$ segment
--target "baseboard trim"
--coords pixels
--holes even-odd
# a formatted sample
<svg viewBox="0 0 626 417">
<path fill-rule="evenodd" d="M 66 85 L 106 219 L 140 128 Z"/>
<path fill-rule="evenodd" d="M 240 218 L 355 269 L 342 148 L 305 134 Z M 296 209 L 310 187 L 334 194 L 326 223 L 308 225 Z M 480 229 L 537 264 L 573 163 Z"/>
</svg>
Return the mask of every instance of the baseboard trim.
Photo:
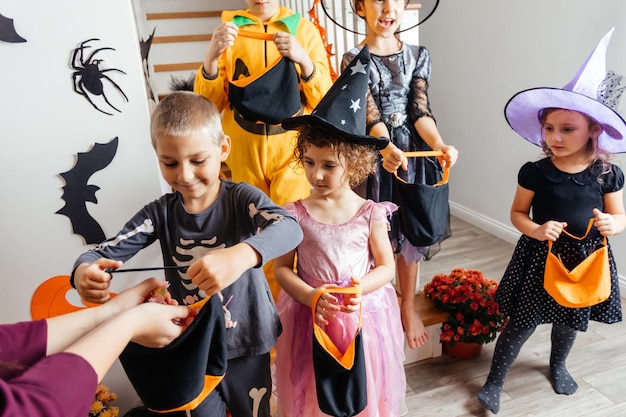
<svg viewBox="0 0 626 417">
<path fill-rule="evenodd" d="M 450 213 L 454 216 L 499 238 L 511 244 L 515 245 L 521 235 L 521 233 L 511 225 L 501 223 L 468 208 L 450 201 Z M 626 294 L 626 276 L 619 274 L 620 292 L 623 298 Z"/>
<path fill-rule="evenodd" d="M 450 204 L 450 214 L 483 230 L 511 244 L 516 244 L 521 235 L 519 231 L 512 226 L 501 223 L 481 214 L 451 201 Z"/>
</svg>

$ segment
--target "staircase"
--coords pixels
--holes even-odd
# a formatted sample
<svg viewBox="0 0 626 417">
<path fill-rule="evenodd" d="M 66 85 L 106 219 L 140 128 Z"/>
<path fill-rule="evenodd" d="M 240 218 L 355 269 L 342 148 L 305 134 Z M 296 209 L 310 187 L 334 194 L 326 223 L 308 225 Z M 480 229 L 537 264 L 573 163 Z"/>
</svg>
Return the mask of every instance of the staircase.
<svg viewBox="0 0 626 417">
<path fill-rule="evenodd" d="M 179 82 L 192 81 L 205 56 L 213 31 L 221 22 L 221 14 L 223 9 L 236 9 L 247 8 L 243 0 L 132 0 L 140 38 L 146 42 L 154 31 L 154 35 L 148 57 L 149 76 L 154 95 L 161 98 L 172 91 L 171 86 L 173 80 Z M 318 5 L 317 10 L 321 25 L 325 27 L 329 44 L 333 45 L 334 56 L 330 59 L 334 69 L 338 72 L 343 53 L 359 42 L 362 37 L 345 32 L 325 17 Z M 282 4 L 307 18 L 314 0 L 282 0 Z M 402 39 L 415 44 L 419 43 L 417 29 L 402 33 Z M 405 19 L 419 11 L 419 3 L 410 2 L 405 13 Z"/>
<path fill-rule="evenodd" d="M 145 41 L 154 33 L 148 57 L 151 84 L 154 94 L 160 98 L 172 91 L 172 80 L 181 83 L 187 80 L 192 84 L 196 71 L 200 66 L 208 48 L 212 32 L 221 22 L 222 8 L 218 7 L 216 0 L 182 0 L 178 1 L 164 0 L 135 0 L 135 10 L 137 23 L 141 38 Z"/>
<path fill-rule="evenodd" d="M 173 80 L 177 82 L 192 81 L 206 53 L 213 31 L 221 22 L 221 14 L 223 9 L 242 9 L 247 7 L 243 1 L 223 0 L 133 0 L 133 6 L 140 38 L 145 42 L 154 34 L 148 57 L 148 70 L 153 93 L 160 98 L 172 91 L 171 85 Z M 340 37 L 334 35 L 335 25 L 325 18 L 322 23 L 328 27 L 329 42 L 333 43 L 336 49 L 341 51 L 335 55 L 332 65 L 336 71 L 339 66 L 339 61 L 348 44 L 353 45 L 357 42 L 356 38 L 347 39 L 344 32 Z M 280 3 L 307 18 L 313 0 L 284 0 Z"/>
</svg>

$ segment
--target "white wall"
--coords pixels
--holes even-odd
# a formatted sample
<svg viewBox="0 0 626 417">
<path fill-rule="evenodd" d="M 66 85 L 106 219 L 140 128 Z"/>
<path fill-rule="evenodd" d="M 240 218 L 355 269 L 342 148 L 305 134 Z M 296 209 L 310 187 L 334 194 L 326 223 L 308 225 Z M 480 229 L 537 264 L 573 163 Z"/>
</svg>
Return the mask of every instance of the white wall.
<svg viewBox="0 0 626 417">
<path fill-rule="evenodd" d="M 160 195 L 158 170 L 149 137 L 149 113 L 138 48 L 139 44 L 129 3 L 122 0 L 109 1 L 105 4 L 95 0 L 66 0 L 60 4 L 34 1 L 0 2 L 0 14 L 14 19 L 18 33 L 27 39 L 26 43 L 13 44 L 0 41 L 0 55 L 3 63 L 0 67 L 0 136 L 4 144 L 4 155 L 0 170 L 3 183 L 4 202 L 0 210 L 0 230 L 4 243 L 0 256 L 0 269 L 4 281 L 0 299 L 0 316 L 4 322 L 28 318 L 30 297 L 38 284 L 51 276 L 69 274 L 75 258 L 89 247 L 80 235 L 74 234 L 68 217 L 54 213 L 63 207 L 62 188 L 65 184 L 59 174 L 72 169 L 78 152 L 86 152 L 96 143 L 106 143 L 119 136 L 117 154 L 110 165 L 92 176 L 89 183 L 101 188 L 96 193 L 98 204 L 87 203 L 89 213 L 100 223 L 106 235 L 111 235 L 118 231 L 126 220 L 144 204 Z M 73 91 L 72 70 L 69 65 L 71 54 L 80 42 L 93 37 L 102 39 L 93 45 L 112 47 L 117 51 L 103 51 L 98 57 L 106 58 L 110 66 L 124 70 L 127 75 L 111 74 L 130 100 L 126 103 L 111 89 L 107 90 L 109 99 L 123 112 L 110 116 L 97 112 L 84 98 Z M 66 24 L 59 24 L 59 19 L 64 19 Z M 57 22 L 52 28 L 50 21 Z"/>
<path fill-rule="evenodd" d="M 88 210 L 109 237 L 117 232 L 126 220 L 142 206 L 160 195 L 159 175 L 148 132 L 149 116 L 137 37 L 130 2 L 122 0 L 65 0 L 60 2 L 22 1 L 0 1 L 0 14 L 13 19 L 18 33 L 28 41 L 16 44 L 0 41 L 0 138 L 2 142 L 2 161 L 0 167 L 3 201 L 0 207 L 0 235 L 3 239 L 0 254 L 0 323 L 29 320 L 31 296 L 40 283 L 55 275 L 69 275 L 76 257 L 91 246 L 85 244 L 81 236 L 74 234 L 68 217 L 54 213 L 65 205 L 61 198 L 65 184 L 59 174 L 69 170 L 74 166 L 77 153 L 89 151 L 95 143 L 106 143 L 119 136 L 117 153 L 111 164 L 91 177 L 89 183 L 101 188 L 96 193 L 98 204 L 87 203 Z M 110 66 L 124 70 L 127 75 L 111 74 L 130 100 L 126 103 L 111 89 L 107 89 L 110 101 L 123 112 L 110 116 L 97 112 L 84 98 L 73 91 L 72 70 L 69 65 L 72 51 L 83 41 L 91 38 L 101 38 L 95 45 L 115 48 L 117 51 L 102 51 L 98 57 L 106 58 Z M 123 375 L 118 368 L 108 378 L 124 403 L 128 397 Z M 158 250 L 149 250 L 131 261 L 129 265 L 162 263 Z M 114 284 L 114 292 L 141 277 L 125 277 Z"/>
<path fill-rule="evenodd" d="M 430 93 L 434 113 L 445 141 L 455 145 L 460 151 L 459 163 L 452 169 L 450 182 L 452 210 L 454 214 L 514 243 L 519 235 L 509 222 L 509 211 L 516 185 L 518 171 L 525 161 L 540 159 L 541 151 L 511 130 L 503 116 L 504 106 L 513 94 L 523 89 L 542 86 L 561 87 L 571 80 L 581 64 L 611 26 L 616 26 L 608 51 L 607 68 L 626 75 L 626 3 L 622 0 L 604 0 L 591 3 L 581 0 L 480 0 L 442 0 L 434 15 L 420 29 L 420 41 L 431 51 L 433 66 Z M 626 239 L 621 235 L 610 239 L 622 277 L 626 274 Z M 622 113 L 626 112 L 626 98 L 619 107 Z M 617 158 L 623 170 L 623 158 Z"/>
</svg>

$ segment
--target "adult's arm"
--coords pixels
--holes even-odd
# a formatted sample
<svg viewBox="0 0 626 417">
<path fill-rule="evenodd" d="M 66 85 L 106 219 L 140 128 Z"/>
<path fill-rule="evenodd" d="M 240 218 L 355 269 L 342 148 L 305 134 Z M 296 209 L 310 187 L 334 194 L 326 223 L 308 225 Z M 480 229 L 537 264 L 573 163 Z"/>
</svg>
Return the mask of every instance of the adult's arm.
<svg viewBox="0 0 626 417">
<path fill-rule="evenodd" d="M 87 362 L 79 356 L 63 353 L 44 359 L 17 377 L 9 381 L 0 379 L 0 417 L 83 417 L 87 416 L 95 394 L 98 382 L 95 372 Z"/>
<path fill-rule="evenodd" d="M 83 417 L 87 415 L 98 383 L 130 340 L 152 347 L 165 346 L 184 331 L 185 327 L 174 324 L 171 320 L 188 317 L 189 311 L 187 307 L 142 302 L 152 289 L 167 284 L 153 278 L 121 293 L 111 301 L 101 306 L 87 309 L 45 320 L 0 326 L 0 338 L 3 342 L 0 357 L 3 365 L 0 369 L 0 417 L 46 416 L 51 417 Z"/>
</svg>

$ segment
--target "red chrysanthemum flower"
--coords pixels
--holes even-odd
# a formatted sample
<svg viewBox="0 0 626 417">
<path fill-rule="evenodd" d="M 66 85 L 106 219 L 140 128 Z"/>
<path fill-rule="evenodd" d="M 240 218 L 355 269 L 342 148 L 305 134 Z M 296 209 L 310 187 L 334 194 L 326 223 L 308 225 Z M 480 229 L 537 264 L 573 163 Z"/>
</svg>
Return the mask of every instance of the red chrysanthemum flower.
<svg viewBox="0 0 626 417">
<path fill-rule="evenodd" d="M 475 343 L 487 343 L 494 340 L 507 322 L 507 318 L 500 313 L 495 297 L 498 282 L 484 278 L 482 273 L 477 270 L 468 270 L 461 268 L 456 268 L 449 274 L 437 274 L 424 288 L 425 295 L 434 302 L 437 307 L 448 312 L 448 320 L 442 324 L 442 332 L 439 340 L 453 343 L 457 341 Z"/>
</svg>

